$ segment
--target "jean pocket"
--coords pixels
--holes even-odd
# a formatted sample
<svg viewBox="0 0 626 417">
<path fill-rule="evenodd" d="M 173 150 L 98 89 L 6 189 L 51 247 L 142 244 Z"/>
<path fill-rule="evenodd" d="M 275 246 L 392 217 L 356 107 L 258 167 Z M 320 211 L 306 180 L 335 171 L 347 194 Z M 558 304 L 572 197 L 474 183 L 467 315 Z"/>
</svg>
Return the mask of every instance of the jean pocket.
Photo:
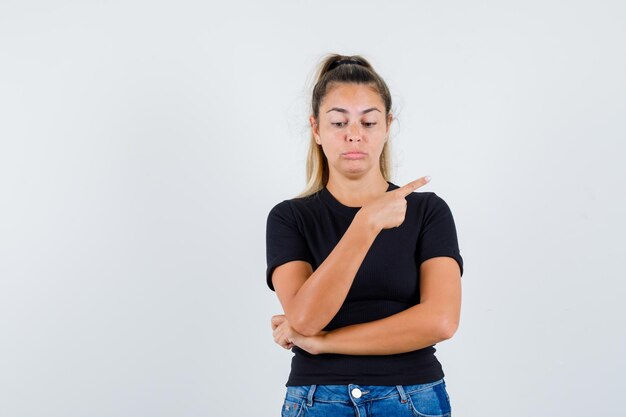
<svg viewBox="0 0 626 417">
<path fill-rule="evenodd" d="M 289 398 L 285 398 L 282 408 L 281 417 L 299 417 L 302 412 L 302 407 L 305 400 L 299 401 L 295 401 Z"/>
<path fill-rule="evenodd" d="M 445 385 L 445 381 L 441 380 L 441 382 L 435 384 L 422 389 L 414 390 L 416 391 L 407 392 L 412 411 L 416 417 L 447 417 L 451 416 L 451 407 L 448 394 Z"/>
</svg>

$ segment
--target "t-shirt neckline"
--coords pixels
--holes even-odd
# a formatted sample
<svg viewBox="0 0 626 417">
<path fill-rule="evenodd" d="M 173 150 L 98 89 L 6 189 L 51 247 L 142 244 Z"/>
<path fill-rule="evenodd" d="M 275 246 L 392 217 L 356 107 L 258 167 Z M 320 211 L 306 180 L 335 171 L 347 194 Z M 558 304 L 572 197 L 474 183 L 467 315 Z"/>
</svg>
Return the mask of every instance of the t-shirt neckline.
<svg viewBox="0 0 626 417">
<path fill-rule="evenodd" d="M 323 201 L 332 209 L 344 215 L 349 216 L 354 216 L 362 207 L 355 207 L 347 206 L 338 201 L 329 191 L 325 185 L 321 191 L 320 195 Z M 388 186 L 387 191 L 397 188 L 392 182 L 386 181 L 389 185 Z"/>
</svg>

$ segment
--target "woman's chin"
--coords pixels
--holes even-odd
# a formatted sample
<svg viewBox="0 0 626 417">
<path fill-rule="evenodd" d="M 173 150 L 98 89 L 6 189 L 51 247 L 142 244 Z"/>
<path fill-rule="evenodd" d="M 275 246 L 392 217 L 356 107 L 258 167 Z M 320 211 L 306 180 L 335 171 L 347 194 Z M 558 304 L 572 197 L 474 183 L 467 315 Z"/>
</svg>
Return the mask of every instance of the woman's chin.
<svg viewBox="0 0 626 417">
<path fill-rule="evenodd" d="M 357 177 L 361 176 L 369 171 L 370 167 L 364 166 L 366 165 L 358 166 L 354 165 L 352 166 L 344 167 L 343 172 L 345 176 L 352 177 Z"/>
</svg>

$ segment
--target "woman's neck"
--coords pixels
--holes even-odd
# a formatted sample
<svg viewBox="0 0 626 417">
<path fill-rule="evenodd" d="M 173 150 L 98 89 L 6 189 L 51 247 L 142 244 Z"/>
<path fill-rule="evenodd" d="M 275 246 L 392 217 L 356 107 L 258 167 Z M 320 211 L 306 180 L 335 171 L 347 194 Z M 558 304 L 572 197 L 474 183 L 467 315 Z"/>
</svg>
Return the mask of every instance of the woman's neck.
<svg viewBox="0 0 626 417">
<path fill-rule="evenodd" d="M 359 179 L 355 180 L 349 179 L 342 179 L 334 181 L 331 177 L 326 185 L 329 192 L 342 204 L 351 207 L 361 207 L 376 198 L 382 195 L 388 190 L 389 184 L 381 175 L 373 180 Z"/>
</svg>

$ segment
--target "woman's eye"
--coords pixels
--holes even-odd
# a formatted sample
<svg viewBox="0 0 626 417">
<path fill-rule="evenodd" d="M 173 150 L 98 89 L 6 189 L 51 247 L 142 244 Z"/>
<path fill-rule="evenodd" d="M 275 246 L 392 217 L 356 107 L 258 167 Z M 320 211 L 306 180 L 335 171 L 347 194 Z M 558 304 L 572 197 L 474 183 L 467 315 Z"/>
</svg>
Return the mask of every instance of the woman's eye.
<svg viewBox="0 0 626 417">
<path fill-rule="evenodd" d="M 346 125 L 348 123 L 346 122 L 331 122 L 331 125 L 333 125 L 337 127 L 342 127 Z M 372 127 L 378 123 L 376 122 L 363 122 L 363 125 L 367 127 Z"/>
</svg>

